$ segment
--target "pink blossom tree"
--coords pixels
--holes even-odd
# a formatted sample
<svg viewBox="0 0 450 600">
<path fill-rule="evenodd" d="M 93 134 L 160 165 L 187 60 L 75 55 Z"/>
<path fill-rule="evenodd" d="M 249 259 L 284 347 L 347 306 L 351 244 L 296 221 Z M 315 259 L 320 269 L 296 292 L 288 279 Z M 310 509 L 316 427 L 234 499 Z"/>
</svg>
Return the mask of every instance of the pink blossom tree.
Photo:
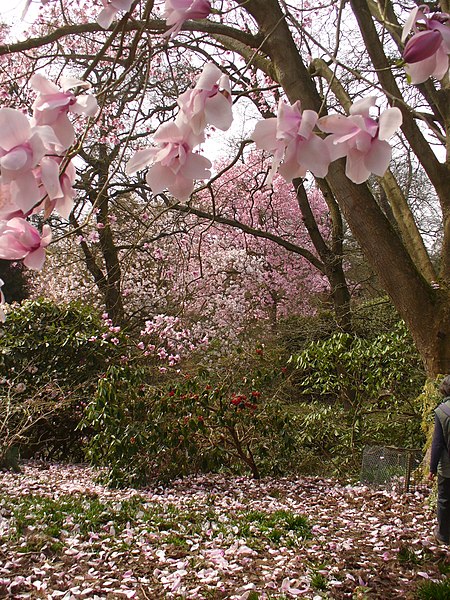
<svg viewBox="0 0 450 600">
<path fill-rule="evenodd" d="M 328 206 L 345 219 L 396 306 L 407 323 L 430 375 L 450 370 L 450 336 L 449 285 L 450 273 L 450 212 L 448 194 L 449 172 L 446 146 L 448 122 L 448 56 L 449 6 L 445 0 L 436 12 L 411 7 L 411 16 L 389 1 L 382 7 L 364 0 L 353 0 L 344 7 L 313 6 L 291 7 L 277 0 L 233 2 L 218 6 L 184 0 L 155 7 L 153 1 L 104 2 L 114 20 L 106 31 L 97 23 L 98 11 L 91 4 L 66 1 L 65 7 L 74 6 L 75 22 L 53 2 L 44 3 L 39 25 L 26 40 L 0 45 L 0 55 L 12 57 L 24 52 L 34 65 L 57 64 L 64 39 L 71 51 L 63 52 L 65 65 L 76 72 L 75 64 L 84 56 L 85 68 L 77 77 L 91 84 L 106 114 L 119 101 L 128 132 L 122 141 L 130 145 L 130 152 L 124 150 L 123 161 L 153 173 L 146 181 L 156 196 L 163 188 L 186 199 L 209 170 L 210 157 L 199 157 L 203 142 L 197 124 L 208 120 L 206 107 L 175 102 L 188 88 L 178 89 L 177 60 L 214 62 L 230 80 L 231 96 L 240 104 L 245 96 L 260 109 L 268 122 L 249 133 L 257 144 L 274 153 L 274 168 L 299 188 L 299 178 L 314 176 Z M 54 156 L 61 138 L 52 130 L 33 132 L 16 120 L 13 135 L 21 149 L 17 154 L 10 138 L 0 142 L 8 202 L 27 210 L 24 190 L 44 186 L 49 197 L 57 188 L 53 170 L 49 168 L 47 181 L 40 177 L 41 159 Z M 431 261 L 404 193 L 390 170 L 383 172 L 392 157 L 401 162 L 405 146 L 426 174 L 442 215 L 443 238 L 439 269 Z M 152 110 L 146 96 L 157 61 L 172 75 L 170 100 Z M 83 141 L 104 135 L 103 117 L 96 122 L 88 117 L 88 128 L 70 152 L 83 156 Z M 16 107 L 20 92 L 11 85 L 5 96 L 5 109 Z M 375 191 L 372 178 L 378 178 L 390 210 L 389 219 Z M 128 77 L 135 82 L 135 94 L 120 97 L 122 84 Z M 101 190 L 105 190 L 121 169 L 115 170 L 102 179 Z M 227 99 L 228 89 L 218 83 L 219 90 L 208 88 L 212 95 L 219 93 Z M 130 191 L 143 178 L 140 169 L 130 180 Z M 111 164 L 108 153 L 96 157 L 100 165 Z M 146 153 L 147 161 L 132 159 L 135 150 Z M 95 195 L 102 216 L 102 195 Z M 180 124 L 185 106 L 189 117 Z M 102 65 L 103 77 L 98 76 L 97 66 Z M 406 67 L 398 62 L 403 53 Z M 151 116 L 162 115 L 157 123 Z M 166 169 L 173 173 L 173 184 Z M 98 50 L 92 53 L 93 40 Z"/>
</svg>

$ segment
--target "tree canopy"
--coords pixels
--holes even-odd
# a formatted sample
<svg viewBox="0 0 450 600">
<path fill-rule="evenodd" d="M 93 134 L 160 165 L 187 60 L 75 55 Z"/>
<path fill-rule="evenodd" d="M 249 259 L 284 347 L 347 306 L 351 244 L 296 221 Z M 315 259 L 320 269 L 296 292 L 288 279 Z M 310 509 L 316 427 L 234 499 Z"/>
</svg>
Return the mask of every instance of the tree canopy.
<svg viewBox="0 0 450 600">
<path fill-rule="evenodd" d="M 448 58 L 450 47 L 448 4 L 418 7 L 387 0 L 354 0 L 332 4 L 287 3 L 282 0 L 249 0 L 236 2 L 123 0 L 102 1 L 52 0 L 43 3 L 35 19 L 27 1 L 25 15 L 31 21 L 21 39 L 5 26 L 0 33 L 0 66 L 3 76 L 0 130 L 1 205 L 0 210 L 0 259 L 21 260 L 31 269 L 41 269 L 50 242 L 74 230 L 80 237 L 86 263 L 115 320 L 123 317 L 123 290 L 117 238 L 112 235 L 111 219 L 118 204 L 134 213 L 149 205 L 209 218 L 214 223 L 230 218 L 224 207 L 244 226 L 268 232 L 242 218 L 222 179 L 237 161 L 250 161 L 250 143 L 272 157 L 255 181 L 262 194 L 273 187 L 277 171 L 292 188 L 291 202 L 296 205 L 311 237 L 310 259 L 323 270 L 342 315 L 348 314 L 349 300 L 342 271 L 342 245 L 344 228 L 347 224 L 411 332 L 429 376 L 450 371 L 450 215 L 447 129 L 449 125 Z M 440 239 L 431 247 L 421 222 L 430 212 L 413 192 L 417 180 L 424 182 L 425 196 L 440 217 Z M 233 120 L 242 124 L 240 139 L 231 147 L 229 164 L 215 164 L 210 138 L 221 146 Z M 327 207 L 330 235 L 323 237 L 311 202 L 319 189 Z M 91 252 L 82 232 L 93 222 L 102 260 Z"/>
</svg>

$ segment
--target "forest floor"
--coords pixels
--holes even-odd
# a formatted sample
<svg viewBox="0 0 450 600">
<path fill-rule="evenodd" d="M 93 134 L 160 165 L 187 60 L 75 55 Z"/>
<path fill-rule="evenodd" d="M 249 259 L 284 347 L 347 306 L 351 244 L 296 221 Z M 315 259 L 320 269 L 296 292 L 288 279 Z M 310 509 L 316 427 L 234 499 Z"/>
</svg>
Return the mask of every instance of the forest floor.
<svg viewBox="0 0 450 600">
<path fill-rule="evenodd" d="M 19 474 L 0 472 L 0 598 L 116 599 L 125 598 L 159 599 L 188 598 L 257 600 L 296 597 L 317 600 L 328 598 L 380 599 L 385 600 L 426 598 L 424 590 L 435 582 L 448 589 L 440 598 L 450 598 L 450 550 L 436 544 L 432 536 L 434 517 L 427 490 L 407 493 L 373 489 L 360 485 L 349 485 L 329 478 L 271 478 L 255 481 L 248 478 L 217 475 L 190 477 L 172 482 L 169 486 L 140 490 L 113 490 L 96 483 L 96 472 L 87 466 L 27 463 Z"/>
</svg>

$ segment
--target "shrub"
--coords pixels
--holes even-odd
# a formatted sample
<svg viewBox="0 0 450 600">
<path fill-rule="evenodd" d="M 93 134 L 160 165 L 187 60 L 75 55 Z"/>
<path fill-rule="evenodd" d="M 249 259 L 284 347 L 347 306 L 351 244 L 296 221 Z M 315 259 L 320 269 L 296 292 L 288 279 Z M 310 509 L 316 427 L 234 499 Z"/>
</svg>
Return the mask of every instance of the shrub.
<svg viewBox="0 0 450 600">
<path fill-rule="evenodd" d="M 234 367 L 217 365 L 214 372 L 202 368 L 194 375 L 182 376 L 158 387 L 148 384 L 149 374 L 148 369 L 137 369 L 129 366 L 111 367 L 99 383 L 96 395 L 87 408 L 84 426 L 95 430 L 89 445 L 88 457 L 94 464 L 107 466 L 107 480 L 112 486 L 145 485 L 152 479 L 164 480 L 196 472 L 207 472 L 228 469 L 236 472 L 249 471 L 255 477 L 284 470 L 294 447 L 294 437 L 289 416 L 276 398 L 276 390 L 282 376 L 279 370 L 271 371 L 262 364 L 249 364 L 242 355 Z M 255 363 L 264 363 L 258 354 Z"/>
<path fill-rule="evenodd" d="M 416 399 L 423 385 L 425 378 L 422 365 L 404 324 L 400 321 L 390 333 L 384 333 L 372 339 L 365 339 L 338 332 L 323 341 L 312 342 L 300 353 L 291 357 L 292 375 L 300 402 L 295 402 L 292 408 L 296 415 L 300 445 L 314 449 L 319 456 L 327 456 L 342 468 L 347 464 L 357 466 L 364 445 L 369 444 L 420 447 L 424 441 L 421 426 L 422 404 Z"/>
<path fill-rule="evenodd" d="M 123 350 L 123 344 L 116 345 L 110 341 L 121 334 L 117 332 L 112 333 L 109 325 L 92 309 L 81 303 L 58 305 L 48 300 L 27 300 L 19 306 L 12 307 L 8 313 L 6 322 L 1 326 L 0 349 L 0 414 L 5 415 L 0 424 L 0 462 L 15 448 L 19 447 L 22 456 L 28 457 L 40 453 L 52 458 L 79 459 L 83 457 L 82 449 L 83 435 L 76 429 L 85 407 L 95 390 L 99 375 L 106 370 L 110 363 L 118 360 Z"/>
</svg>

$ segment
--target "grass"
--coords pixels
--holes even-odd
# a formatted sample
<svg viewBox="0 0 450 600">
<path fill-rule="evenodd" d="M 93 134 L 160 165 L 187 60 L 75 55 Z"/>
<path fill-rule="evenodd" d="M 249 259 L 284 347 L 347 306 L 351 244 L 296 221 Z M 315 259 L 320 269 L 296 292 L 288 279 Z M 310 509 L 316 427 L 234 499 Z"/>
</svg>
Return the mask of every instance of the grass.
<svg viewBox="0 0 450 600">
<path fill-rule="evenodd" d="M 416 596 L 417 600 L 450 600 L 450 579 L 446 579 L 440 582 L 426 581 L 420 584 L 417 589 Z"/>
<path fill-rule="evenodd" d="M 19 542 L 21 551 L 28 552 L 39 551 L 46 547 L 55 552 L 62 549 L 64 538 L 74 533 L 85 540 L 94 534 L 100 538 L 113 537 L 117 546 L 125 543 L 120 537 L 120 533 L 128 524 L 143 523 L 148 531 L 155 533 L 167 532 L 163 541 L 187 549 L 187 539 L 208 530 L 210 536 L 215 537 L 220 534 L 231 539 L 242 538 L 251 547 L 258 549 L 268 544 L 275 547 L 281 545 L 292 546 L 311 536 L 311 529 L 307 519 L 303 516 L 290 511 L 281 510 L 270 513 L 257 510 L 244 510 L 229 514 L 225 520 L 209 506 L 205 512 L 194 509 L 181 510 L 171 504 L 162 505 L 147 503 L 144 497 L 137 495 L 122 501 L 102 501 L 98 498 L 73 495 L 60 496 L 56 499 L 37 495 L 28 495 L 19 497 L 0 496 L 0 506 L 11 514 L 11 525 L 8 536 L 9 540 Z"/>
</svg>

